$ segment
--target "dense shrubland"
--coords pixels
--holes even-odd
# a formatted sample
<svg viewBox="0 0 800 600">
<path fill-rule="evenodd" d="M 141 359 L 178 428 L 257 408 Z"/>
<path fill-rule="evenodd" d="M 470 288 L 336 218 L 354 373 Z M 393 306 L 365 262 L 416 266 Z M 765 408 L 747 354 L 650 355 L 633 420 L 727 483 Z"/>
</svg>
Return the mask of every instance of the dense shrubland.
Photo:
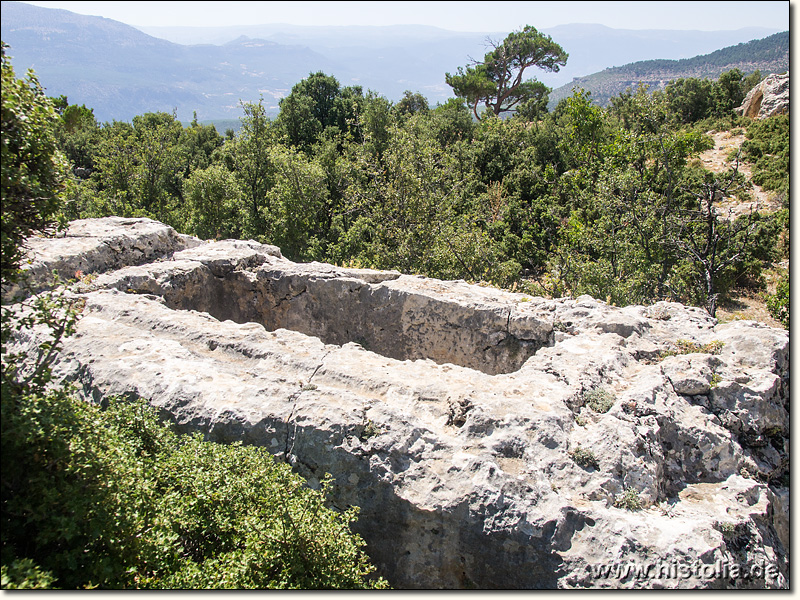
<svg viewBox="0 0 800 600">
<path fill-rule="evenodd" d="M 757 182 L 784 195 L 788 189 L 788 121 L 780 117 L 750 124 L 732 112 L 759 77 L 732 70 L 716 80 L 678 79 L 661 92 L 629 91 L 613 99 L 607 110 L 596 106 L 587 92 L 577 91 L 547 114 L 538 93 L 531 106 L 503 120 L 488 110 L 479 122 L 461 98 L 431 109 L 423 96 L 409 92 L 396 105 L 357 86 L 342 87 L 335 78 L 318 72 L 299 82 L 282 102 L 279 117 L 269 120 L 261 103 L 243 103 L 242 130 L 219 135 L 213 127 L 195 122 L 184 128 L 171 114 L 146 114 L 128 123 L 95 123 L 89 109 L 64 103 L 57 133 L 63 151 L 74 166 L 65 216 L 69 219 L 107 215 L 148 216 L 205 239 L 243 237 L 276 244 L 294 261 L 316 260 L 527 288 L 543 294 L 589 294 L 620 305 L 669 299 L 706 307 L 712 313 L 730 290 L 744 284 L 759 287 L 763 268 L 778 258 L 778 235 L 788 239 L 788 218 L 751 214 L 733 220 L 709 210 L 720 195 L 747 200 L 751 191 L 739 172 L 710 175 L 695 158 L 712 144 L 707 129 L 747 128 L 749 138 L 740 158 L 754 162 Z"/>
<path fill-rule="evenodd" d="M 153 410 L 144 403 L 113 403 L 104 410 L 61 392 L 7 390 L 3 379 L 3 587 L 120 588 L 180 589 L 195 588 L 341 588 L 382 587 L 382 581 L 368 582 L 369 567 L 360 540 L 348 528 L 357 515 L 355 508 L 339 513 L 326 506 L 327 482 L 314 491 L 286 464 L 276 462 L 266 449 L 204 442 L 200 436 L 178 435 L 159 422 Z"/>
<path fill-rule="evenodd" d="M 716 81 L 678 80 L 663 92 L 627 91 L 603 110 L 580 90 L 547 112 L 546 92 L 536 86 L 512 117 L 502 119 L 488 111 L 476 120 L 463 98 L 431 108 L 423 96 L 409 92 L 397 103 L 316 72 L 292 88 L 275 120 L 267 119 L 262 102 L 243 104 L 242 129 L 220 135 L 213 126 L 193 122 L 186 127 L 167 113 L 147 113 L 128 122 L 98 123 L 89 108 L 46 98 L 34 76 L 18 81 L 3 52 L 3 287 L 20 281 L 20 241 L 31 233 L 51 231 L 57 221 L 110 215 L 151 217 L 202 239 L 249 238 L 277 245 L 294 261 L 316 260 L 480 282 L 551 295 L 588 294 L 618 304 L 674 300 L 706 307 L 713 314 L 723 297 L 738 285 L 762 286 L 762 270 L 788 255 L 788 118 L 749 123 L 731 113 L 758 78 L 732 70 Z M 348 530 L 354 512 L 337 513 L 325 506 L 325 489 L 314 491 L 260 449 L 209 444 L 196 437 L 176 436 L 143 405 L 112 404 L 105 409 L 80 403 L 65 390 L 48 390 L 49 362 L 61 336 L 69 334 L 80 308 L 58 296 L 41 298 L 26 316 L 3 307 L 2 430 L 2 587 L 367 587 L 375 585 L 358 537 Z M 719 196 L 749 199 L 749 186 L 739 172 L 708 173 L 695 158 L 712 143 L 705 130 L 733 127 L 748 129 L 742 158 L 753 162 L 756 182 L 784 197 L 785 209 L 776 215 L 751 214 L 732 219 L 714 210 Z M 6 351 L 11 331 L 38 322 L 51 326 L 55 338 L 42 348 L 37 371 Z M 788 279 L 769 302 L 788 328 Z"/>
</svg>

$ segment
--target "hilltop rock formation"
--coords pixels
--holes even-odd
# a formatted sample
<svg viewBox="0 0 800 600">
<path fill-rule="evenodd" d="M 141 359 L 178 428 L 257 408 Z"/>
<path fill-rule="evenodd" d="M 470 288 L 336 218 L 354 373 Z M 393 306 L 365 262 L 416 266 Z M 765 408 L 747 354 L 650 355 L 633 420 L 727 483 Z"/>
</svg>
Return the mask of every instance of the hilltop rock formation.
<svg viewBox="0 0 800 600">
<path fill-rule="evenodd" d="M 789 72 L 781 74 L 772 74 L 767 77 L 750 91 L 740 107 L 734 110 L 744 116 L 756 119 L 764 119 L 776 115 L 789 114 Z"/>
<path fill-rule="evenodd" d="M 617 308 L 586 296 L 548 300 L 491 288 L 387 272 L 290 262 L 275 247 L 248 241 L 202 242 L 145 219 L 108 218 L 73 223 L 63 238 L 34 240 L 33 272 L 82 270 L 84 278 L 73 290 L 86 301 L 76 334 L 66 340 L 55 369 L 58 379 L 74 382 L 83 398 L 97 402 L 111 396 L 146 399 L 181 431 L 203 431 L 209 440 L 263 445 L 315 484 L 327 473 L 334 475 L 333 506 L 359 505 L 362 512 L 356 525 L 379 572 L 398 588 L 786 588 L 789 584 L 789 395 L 788 332 L 747 321 L 720 324 L 701 310 L 672 303 Z M 33 343 L 30 334 L 20 334 L 18 344 Z"/>
</svg>

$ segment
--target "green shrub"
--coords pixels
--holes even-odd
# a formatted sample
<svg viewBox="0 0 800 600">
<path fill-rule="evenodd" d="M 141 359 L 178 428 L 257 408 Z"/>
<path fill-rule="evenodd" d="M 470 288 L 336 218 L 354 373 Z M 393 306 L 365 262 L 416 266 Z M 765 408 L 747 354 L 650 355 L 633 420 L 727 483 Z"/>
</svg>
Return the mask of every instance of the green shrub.
<svg viewBox="0 0 800 600">
<path fill-rule="evenodd" d="M 0 177 L 2 228 L 0 239 L 0 272 L 3 288 L 16 282 L 20 274 L 19 267 L 24 255 L 22 241 L 34 233 L 43 233 L 54 229 L 56 217 L 61 208 L 60 194 L 66 174 L 67 165 L 58 151 L 53 129 L 57 117 L 53 105 L 44 94 L 44 90 L 33 72 L 29 71 L 25 79 L 17 79 L 4 43 L 0 42 L 0 65 L 2 69 L 2 137 L 0 159 Z"/>
<path fill-rule="evenodd" d="M 766 190 L 772 190 L 783 193 L 788 197 L 789 189 L 789 160 L 790 138 L 789 115 L 779 115 L 766 119 L 752 121 L 747 129 L 746 140 L 742 146 L 743 154 L 745 159 L 754 163 L 753 170 L 753 182 Z"/>
<path fill-rule="evenodd" d="M 53 580 L 51 573 L 43 572 L 31 559 L 13 560 L 9 565 L 3 564 L 0 568 L 2 572 L 2 582 L 1 587 L 4 589 L 48 589 L 52 588 Z"/>
<path fill-rule="evenodd" d="M 616 399 L 612 394 L 603 388 L 598 387 L 590 390 L 584 394 L 584 400 L 586 405 L 596 412 L 601 413 L 606 413 L 612 408 Z"/>
<path fill-rule="evenodd" d="M 643 509 L 643 504 L 637 490 L 633 488 L 626 488 L 622 496 L 616 499 L 614 505 L 617 508 L 622 508 L 631 511 L 637 511 Z"/>
<path fill-rule="evenodd" d="M 784 326 L 788 331 L 789 327 L 790 306 L 789 295 L 790 289 L 789 276 L 785 275 L 779 279 L 775 294 L 768 296 L 766 304 L 770 314 Z"/>
<path fill-rule="evenodd" d="M 591 450 L 583 448 L 579 445 L 569 452 L 569 455 L 575 463 L 584 468 L 599 468 L 599 461 Z"/>
<path fill-rule="evenodd" d="M 363 542 L 348 528 L 356 516 L 356 508 L 339 513 L 325 507 L 330 480 L 323 481 L 320 491 L 313 490 L 285 464 L 277 463 L 264 448 L 209 443 L 197 435 L 178 435 L 159 422 L 153 410 L 144 403 L 112 402 L 105 411 L 62 392 L 23 396 L 16 403 L 3 388 L 2 453 L 4 483 L 12 492 L 3 496 L 3 541 L 4 587 L 37 584 L 41 587 L 168 588 L 337 588 L 383 587 L 385 582 L 367 580 L 372 570 L 362 549 Z"/>
</svg>

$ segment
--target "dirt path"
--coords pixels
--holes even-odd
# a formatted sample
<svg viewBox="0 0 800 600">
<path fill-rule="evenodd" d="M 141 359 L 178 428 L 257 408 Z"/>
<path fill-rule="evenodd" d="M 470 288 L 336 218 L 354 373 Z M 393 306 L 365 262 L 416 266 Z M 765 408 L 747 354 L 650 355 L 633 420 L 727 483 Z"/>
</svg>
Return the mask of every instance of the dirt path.
<svg viewBox="0 0 800 600">
<path fill-rule="evenodd" d="M 742 319 L 759 321 L 773 327 L 783 326 L 771 316 L 761 295 L 757 293 L 745 293 L 734 297 L 717 310 L 717 318 L 722 322 Z M 700 160 L 707 170 L 717 173 L 725 172 L 734 166 L 734 161 L 729 159 L 733 151 L 739 149 L 746 138 L 744 134 L 733 135 L 730 131 L 708 132 L 714 139 L 714 147 L 700 154 Z M 782 208 L 773 193 L 762 190 L 760 186 L 753 184 L 751 192 L 753 201 L 743 202 L 734 197 L 727 197 L 717 203 L 723 214 L 729 214 L 734 217 L 749 213 L 751 208 L 763 212 L 774 212 Z M 776 273 L 766 273 L 768 293 L 774 293 L 777 279 Z M 752 167 L 746 163 L 739 163 L 739 172 L 743 173 L 749 182 L 752 178 Z M 783 269 L 788 269 L 788 260 L 778 266 Z"/>
<path fill-rule="evenodd" d="M 783 325 L 770 314 L 762 297 L 758 293 L 735 295 L 717 309 L 716 317 L 721 323 L 739 320 L 750 320 L 760 322 L 772 327 L 779 328 L 783 328 Z M 774 285 L 771 286 L 774 293 Z"/>
<path fill-rule="evenodd" d="M 734 150 L 738 150 L 745 140 L 744 132 L 734 136 L 730 131 L 711 131 L 707 132 L 714 140 L 714 147 L 701 153 L 699 157 L 704 167 L 708 170 L 719 174 L 730 169 L 734 166 L 734 162 L 728 158 Z M 751 193 L 754 201 L 748 202 L 742 202 L 734 197 L 727 197 L 717 204 L 724 214 L 731 212 L 732 216 L 737 217 L 748 213 L 752 208 L 759 211 L 768 212 L 774 212 L 780 209 L 780 203 L 774 199 L 773 193 L 762 190 L 760 186 L 754 184 Z M 749 182 L 752 178 L 752 169 L 750 164 L 739 162 L 739 172 L 745 175 Z"/>
</svg>

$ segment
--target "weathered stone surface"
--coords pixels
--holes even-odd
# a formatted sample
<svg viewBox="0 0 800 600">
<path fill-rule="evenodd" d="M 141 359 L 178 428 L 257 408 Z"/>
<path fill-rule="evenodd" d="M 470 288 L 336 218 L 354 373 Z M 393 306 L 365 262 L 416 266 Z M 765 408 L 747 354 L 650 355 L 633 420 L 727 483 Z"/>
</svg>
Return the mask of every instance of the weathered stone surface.
<svg viewBox="0 0 800 600">
<path fill-rule="evenodd" d="M 30 263 L 22 266 L 29 271 L 32 291 L 40 291 L 50 283 L 54 272 L 64 281 L 76 278 L 76 273 L 95 274 L 119 267 L 149 262 L 202 243 L 199 239 L 179 234 L 172 228 L 152 220 L 115 217 L 89 219 L 73 222 L 56 239 L 36 237 L 30 238 L 26 241 Z M 9 290 L 9 296 L 17 291 Z"/>
<path fill-rule="evenodd" d="M 87 300 L 76 335 L 66 340 L 56 370 L 58 377 L 73 381 L 84 397 L 97 401 L 112 395 L 146 398 L 182 431 L 204 431 L 210 440 L 264 445 L 315 484 L 327 471 L 335 476 L 334 505 L 362 507 L 357 526 L 380 573 L 400 588 L 651 588 L 787 587 L 788 578 L 789 333 L 748 322 L 720 324 L 700 310 L 669 303 L 619 309 L 588 297 L 548 300 L 483 287 L 382 272 L 289 262 L 275 248 L 250 242 L 191 243 L 159 261 L 125 266 L 124 256 L 78 292 Z M 689 354 L 660 359 L 660 354 L 678 340 L 725 343 L 718 355 Z M 731 579 L 724 565 L 761 566 L 761 577 Z M 598 569 L 635 566 L 652 569 L 640 577 L 619 571 L 599 573 Z M 627 510 L 622 502 L 636 492 L 643 510 Z M 592 402 L 595 395 L 609 399 L 605 407 Z"/>
<path fill-rule="evenodd" d="M 744 116 L 756 119 L 764 119 L 774 115 L 789 114 L 789 97 L 790 89 L 788 72 L 781 74 L 771 74 L 753 88 L 748 94 L 740 107 L 734 110 Z"/>
</svg>

